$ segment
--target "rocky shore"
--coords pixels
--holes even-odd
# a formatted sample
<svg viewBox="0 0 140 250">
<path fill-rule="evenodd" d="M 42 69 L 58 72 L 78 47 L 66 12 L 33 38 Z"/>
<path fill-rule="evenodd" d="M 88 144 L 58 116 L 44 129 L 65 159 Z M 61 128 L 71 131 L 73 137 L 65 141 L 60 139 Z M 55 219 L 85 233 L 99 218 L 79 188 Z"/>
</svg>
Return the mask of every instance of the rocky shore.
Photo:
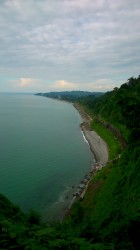
<svg viewBox="0 0 140 250">
<path fill-rule="evenodd" d="M 90 124 L 92 120 L 92 119 L 84 110 L 79 104 L 74 104 L 74 107 L 77 109 L 81 116 L 83 120 L 83 122 L 80 126 L 90 146 L 90 148 L 94 156 L 96 161 L 100 167 L 100 168 L 104 166 L 105 166 L 108 161 L 108 148 L 106 143 L 96 132 L 91 130 Z"/>
<path fill-rule="evenodd" d="M 105 166 L 108 161 L 108 148 L 106 143 L 96 132 L 91 130 L 90 123 L 92 120 L 91 118 L 79 104 L 73 104 L 80 114 L 82 118 L 83 122 L 80 126 L 85 136 L 85 137 L 89 144 L 91 150 L 94 156 L 95 160 L 91 169 L 91 170 L 80 183 L 76 192 L 73 196 L 73 198 L 70 204 L 69 208 L 71 208 L 72 205 L 75 200 L 80 197 L 81 198 L 83 198 L 85 194 L 88 187 L 90 181 L 94 174 L 98 171 L 103 167 Z"/>
</svg>

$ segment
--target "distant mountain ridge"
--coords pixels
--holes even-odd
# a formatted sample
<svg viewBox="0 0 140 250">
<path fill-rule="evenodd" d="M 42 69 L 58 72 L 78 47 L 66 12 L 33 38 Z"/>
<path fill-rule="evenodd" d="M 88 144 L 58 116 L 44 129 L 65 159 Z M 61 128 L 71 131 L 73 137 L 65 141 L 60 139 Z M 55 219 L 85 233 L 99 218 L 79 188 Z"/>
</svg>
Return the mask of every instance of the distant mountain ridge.
<svg viewBox="0 0 140 250">
<path fill-rule="evenodd" d="M 69 101 L 73 101 L 78 100 L 85 97 L 98 97 L 104 94 L 105 93 L 100 92 L 96 92 L 80 91 L 63 91 L 59 92 L 55 92 L 43 93 L 38 93 L 35 95 L 42 96 L 52 98 L 60 99 Z"/>
</svg>

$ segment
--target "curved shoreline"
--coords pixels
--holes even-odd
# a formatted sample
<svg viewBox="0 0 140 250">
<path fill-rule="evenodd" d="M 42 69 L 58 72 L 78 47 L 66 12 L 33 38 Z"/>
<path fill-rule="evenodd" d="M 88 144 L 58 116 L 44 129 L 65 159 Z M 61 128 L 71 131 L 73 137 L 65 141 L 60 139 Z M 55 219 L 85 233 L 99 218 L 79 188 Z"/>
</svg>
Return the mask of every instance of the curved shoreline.
<svg viewBox="0 0 140 250">
<path fill-rule="evenodd" d="M 83 199 L 88 187 L 91 180 L 95 173 L 98 171 L 107 164 L 109 156 L 108 153 L 108 147 L 106 143 L 95 131 L 91 130 L 90 123 L 92 119 L 91 118 L 79 104 L 73 104 L 74 108 L 76 108 L 80 115 L 83 120 L 83 123 L 80 124 L 81 129 L 89 145 L 90 149 L 94 156 L 95 162 L 92 167 L 91 171 L 85 177 L 81 182 L 78 187 L 77 191 L 73 196 L 73 198 L 69 206 L 69 211 L 70 209 L 77 198 L 81 198 Z"/>
<path fill-rule="evenodd" d="M 99 164 L 100 168 L 104 167 L 108 161 L 109 156 L 108 155 L 108 147 L 106 143 L 95 131 L 91 130 L 90 123 L 92 120 L 91 118 L 84 110 L 79 104 L 73 104 L 73 105 L 77 110 L 81 116 L 83 122 L 80 126 L 82 131 L 83 131 L 85 137 L 89 144 L 91 152 L 92 152 L 94 156 L 97 163 Z"/>
<path fill-rule="evenodd" d="M 73 192 L 73 198 L 69 200 L 66 207 L 64 208 L 64 212 L 60 220 L 61 222 L 70 211 L 71 208 L 73 204 L 78 198 L 82 198 L 83 199 L 86 192 L 88 188 L 90 182 L 95 173 L 103 167 L 105 166 L 108 161 L 108 148 L 106 143 L 105 142 L 95 131 L 91 130 L 90 124 L 92 120 L 92 119 L 85 111 L 83 107 L 79 104 L 66 101 L 68 104 L 72 104 L 75 109 L 77 110 L 81 117 L 83 122 L 80 125 L 81 130 L 83 134 L 84 139 L 89 145 L 89 146 L 94 158 L 93 163 L 91 167 L 91 170 L 86 175 L 83 180 L 79 183 L 77 190 L 74 194 Z M 63 102 L 64 100 L 55 99 L 55 100 Z M 55 98 L 50 98 L 53 99 Z"/>
</svg>

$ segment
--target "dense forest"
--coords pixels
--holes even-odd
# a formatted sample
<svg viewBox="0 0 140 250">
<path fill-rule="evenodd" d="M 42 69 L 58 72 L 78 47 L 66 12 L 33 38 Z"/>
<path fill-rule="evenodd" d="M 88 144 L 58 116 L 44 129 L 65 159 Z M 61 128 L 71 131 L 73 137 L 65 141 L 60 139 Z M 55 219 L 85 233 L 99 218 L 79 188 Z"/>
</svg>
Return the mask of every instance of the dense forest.
<svg viewBox="0 0 140 250">
<path fill-rule="evenodd" d="M 139 137 L 140 130 L 139 132 L 140 117 L 139 113 L 140 107 L 140 76 L 137 78 L 130 78 L 126 83 L 122 84 L 120 88 L 114 88 L 114 90 L 105 94 L 105 95 L 99 98 L 94 98 L 94 101 L 91 95 L 80 101 L 94 113 L 94 116 L 99 117 L 97 118 L 101 117 L 105 120 L 109 121 L 121 130 L 122 127 L 124 134 L 127 131 L 131 131 L 131 136 L 136 138 L 135 139 L 136 141 Z"/>
<path fill-rule="evenodd" d="M 40 215 L 36 212 L 32 210 L 25 214 L 15 205 L 10 202 L 7 198 L 2 195 L 0 197 L 0 245 L 1 249 L 50 249 L 58 250 L 56 249 L 96 250 L 136 250 L 140 249 L 140 140 L 140 117 L 139 113 L 140 107 L 140 76 L 137 78 L 131 78 L 119 88 L 115 88 L 114 90 L 96 98 L 90 94 L 84 97 L 79 98 L 79 102 L 90 115 L 92 119 L 91 127 L 100 133 L 103 129 L 114 135 L 114 131 L 118 130 L 125 141 L 125 146 L 121 145 L 120 157 L 110 160 L 107 165 L 103 169 L 96 173 L 90 183 L 84 199 L 80 199 L 75 202 L 70 212 L 61 223 L 57 222 L 45 222 L 41 221 Z M 116 143 L 121 143 L 121 140 L 116 135 Z M 112 146 L 109 146 L 109 150 L 112 151 Z"/>
</svg>

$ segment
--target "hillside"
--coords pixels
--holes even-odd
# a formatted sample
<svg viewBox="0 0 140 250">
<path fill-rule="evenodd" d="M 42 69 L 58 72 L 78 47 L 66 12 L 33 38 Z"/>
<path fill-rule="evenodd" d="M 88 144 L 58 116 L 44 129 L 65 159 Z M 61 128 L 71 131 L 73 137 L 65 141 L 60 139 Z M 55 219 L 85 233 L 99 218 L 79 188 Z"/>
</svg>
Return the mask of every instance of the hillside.
<svg viewBox="0 0 140 250">
<path fill-rule="evenodd" d="M 112 243 L 112 249 L 139 249 L 140 247 L 139 237 L 140 233 L 140 194 L 139 190 L 140 184 L 140 140 L 139 142 L 140 134 L 140 116 L 138 112 L 140 109 L 140 76 L 137 78 L 131 78 L 124 84 L 120 88 L 116 88 L 112 91 L 107 93 L 101 97 L 95 99 L 89 98 L 81 101 L 81 103 L 90 114 L 93 119 L 91 126 L 95 130 L 103 137 L 105 136 L 107 131 L 113 134 L 117 137 L 115 131 L 120 131 L 121 136 L 125 139 L 126 143 L 125 147 L 122 146 L 120 157 L 109 162 L 107 166 L 96 175 L 91 182 L 86 196 L 83 201 L 79 201 L 74 206 L 71 212 L 70 220 L 73 220 L 79 212 L 84 215 L 83 218 L 86 216 L 90 222 L 90 233 L 92 230 L 92 235 L 89 239 L 94 241 Z M 111 144 L 111 140 L 109 140 L 110 153 L 115 152 L 113 148 L 115 143 Z M 113 127 L 113 131 L 109 129 Z M 102 245 L 100 249 L 104 249 Z"/>
<path fill-rule="evenodd" d="M 140 186 L 140 117 L 139 113 L 140 107 L 140 76 L 137 78 L 131 78 L 119 88 L 115 88 L 114 90 L 96 98 L 89 96 L 82 98 L 79 102 L 90 115 L 93 119 L 91 126 L 94 129 L 103 137 L 107 136 L 106 139 L 109 146 L 110 154 L 110 160 L 107 165 L 100 171 L 96 173 L 91 181 L 84 199 L 77 200 L 73 206 L 70 212 L 62 223 L 53 222 L 51 223 L 43 223 L 36 211 L 30 211 L 26 214 L 22 212 L 18 207 L 14 205 L 2 195 L 0 197 L 0 215 L 1 237 L 0 241 L 1 249 L 55 249 L 102 250 L 140 250 L 140 194 L 139 190 Z M 119 138 L 112 140 L 112 135 L 114 138 L 114 130 L 111 130 L 112 126 L 119 131 L 121 135 L 125 140 L 125 146 L 121 146 L 120 157 L 116 157 L 119 152 L 113 147 L 120 142 Z"/>
<path fill-rule="evenodd" d="M 106 94 L 99 98 L 93 99 L 92 97 L 84 99 L 81 102 L 84 106 L 88 108 L 93 115 L 97 118 L 101 118 L 105 121 L 107 121 L 112 124 L 119 128 L 119 130 L 123 133 L 126 138 L 126 140 L 128 140 L 129 132 L 131 129 L 131 134 L 132 136 L 132 133 L 136 140 L 137 139 L 139 138 L 140 118 L 139 112 L 140 108 L 140 76 L 137 78 L 130 78 L 126 83 L 122 84 L 120 88 L 114 88 L 114 90 L 110 92 L 107 92 Z"/>
</svg>

